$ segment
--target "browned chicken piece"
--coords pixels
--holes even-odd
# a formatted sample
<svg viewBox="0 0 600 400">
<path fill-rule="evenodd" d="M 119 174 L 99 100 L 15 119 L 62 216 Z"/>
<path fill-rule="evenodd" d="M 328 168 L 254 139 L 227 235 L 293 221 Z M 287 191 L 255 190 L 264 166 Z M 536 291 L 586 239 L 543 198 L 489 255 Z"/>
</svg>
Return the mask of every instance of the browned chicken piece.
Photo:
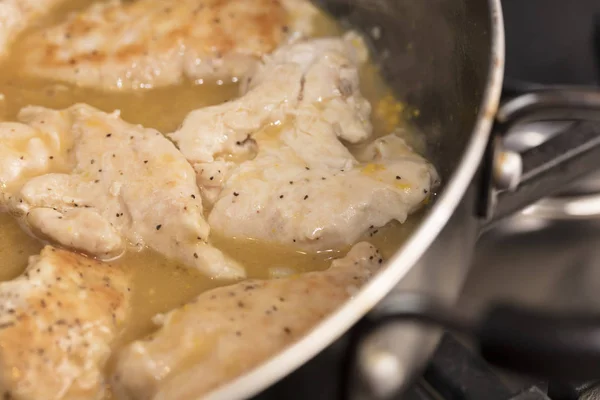
<svg viewBox="0 0 600 400">
<path fill-rule="evenodd" d="M 119 353 L 112 386 L 119 399 L 187 400 L 197 399 L 207 392 L 255 367 L 300 338 L 313 328 L 317 323 L 347 300 L 357 289 L 375 273 L 382 262 L 379 252 L 370 243 L 362 242 L 353 247 L 346 257 L 334 261 L 328 270 L 266 281 L 253 280 L 205 292 L 188 304 L 156 319 L 163 326 L 147 339 L 134 342 Z"/>
<path fill-rule="evenodd" d="M 0 57 L 6 54 L 10 45 L 14 39 L 32 23 L 57 5 L 67 0 L 0 0 Z"/>
<path fill-rule="evenodd" d="M 127 275 L 114 265 L 99 262 L 77 254 L 46 246 L 39 255 L 30 257 L 28 267 L 22 275 L 12 281 L 0 283 L 0 391 L 4 399 L 58 400 L 101 399 L 104 394 L 103 368 L 111 352 L 112 344 L 128 314 L 130 298 Z"/>
<path fill-rule="evenodd" d="M 96 3 L 83 11 L 70 15 L 67 20 L 53 27 L 33 32 L 24 45 L 28 50 L 24 55 L 23 66 L 28 74 L 69 82 L 82 86 L 113 90 L 126 90 L 156 87 L 178 83 L 185 77 L 192 79 L 227 80 L 244 75 L 263 55 L 272 51 L 281 44 L 298 36 L 310 33 L 316 10 L 308 0 L 144 0 L 132 1 L 114 0 Z"/>
</svg>

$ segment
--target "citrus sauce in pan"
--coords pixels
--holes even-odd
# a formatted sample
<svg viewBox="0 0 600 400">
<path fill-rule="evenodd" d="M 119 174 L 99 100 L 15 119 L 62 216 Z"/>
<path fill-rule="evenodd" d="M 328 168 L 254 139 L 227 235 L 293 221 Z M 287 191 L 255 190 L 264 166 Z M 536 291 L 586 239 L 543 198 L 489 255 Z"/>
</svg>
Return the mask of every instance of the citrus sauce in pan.
<svg viewBox="0 0 600 400">
<path fill-rule="evenodd" d="M 239 90 L 235 82 L 202 83 L 187 81 L 175 86 L 130 92 L 103 92 L 20 75 L 18 52 L 24 51 L 18 39 L 12 46 L 11 55 L 0 63 L 0 120 L 14 121 L 20 108 L 30 105 L 38 105 L 56 109 L 64 108 L 78 102 L 83 102 L 108 112 L 120 109 L 123 120 L 157 129 L 163 133 L 175 130 L 188 112 L 200 107 L 221 103 L 236 96 Z M 230 282 L 210 279 L 193 270 L 170 261 L 148 250 L 137 253 L 129 252 L 115 263 L 132 272 L 133 306 L 130 319 L 119 341 L 119 346 L 150 333 L 154 327 L 151 318 L 158 313 L 166 312 L 183 304 L 204 291 Z M 248 239 L 223 238 L 213 234 L 210 241 L 217 247 L 244 264 L 249 278 L 269 278 L 281 271 L 294 273 L 322 270 L 329 266 L 331 259 L 343 255 L 347 249 L 336 249 L 312 254 L 293 250 L 284 246 L 262 243 Z M 12 279 L 23 272 L 29 256 L 38 254 L 44 244 L 24 233 L 12 216 L 0 213 L 0 281 Z M 373 123 L 376 136 L 384 135 L 403 125 L 405 108 L 390 95 L 374 64 L 370 63 L 361 68 L 361 91 L 373 106 Z M 386 257 L 390 257 L 419 221 L 418 215 L 412 215 L 405 224 L 391 223 L 367 239 L 379 248 Z M 60 7 L 31 29 L 39 29 L 64 19 L 68 12 L 89 6 L 94 0 L 71 0 L 68 4 Z M 318 20 L 318 36 L 338 35 L 343 31 L 332 18 L 323 13 Z"/>
</svg>

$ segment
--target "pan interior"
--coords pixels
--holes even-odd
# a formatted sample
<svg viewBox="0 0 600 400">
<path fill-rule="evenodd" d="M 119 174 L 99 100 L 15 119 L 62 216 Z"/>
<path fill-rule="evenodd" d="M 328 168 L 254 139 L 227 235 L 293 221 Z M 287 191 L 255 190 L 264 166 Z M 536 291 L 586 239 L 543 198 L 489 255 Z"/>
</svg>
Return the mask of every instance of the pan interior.
<svg viewBox="0 0 600 400">
<path fill-rule="evenodd" d="M 475 124 L 478 110 L 486 84 L 489 61 L 490 27 L 488 4 L 485 0 L 430 0 L 426 1 L 392 0 L 319 0 L 320 5 L 349 26 L 360 29 L 368 37 L 382 74 L 399 99 L 409 106 L 411 123 L 422 133 L 424 153 L 435 165 L 441 175 L 443 183 L 450 180 L 466 150 Z M 196 295 L 198 290 L 210 289 L 217 284 L 201 277 L 166 268 L 165 263 L 148 253 L 141 261 L 152 271 L 142 277 L 136 277 L 138 286 L 147 289 L 161 287 L 165 294 L 158 305 L 148 301 L 147 295 L 143 294 L 134 299 L 135 308 L 139 321 L 131 326 L 121 340 L 125 342 L 146 333 L 155 327 L 149 321 L 154 313 L 167 311 Z M 40 243 L 33 242 L 14 264 L 19 268 L 23 266 L 27 255 L 37 253 Z M 4 227 L 13 224 L 15 232 L 20 232 L 11 217 L 7 215 L 0 222 Z M 15 243 L 31 239 L 20 233 L 13 238 Z M 8 280 L 17 274 L 17 269 L 2 277 Z M 11 243 L 6 242 L 5 254 L 12 250 Z M 182 291 L 178 289 L 184 285 L 194 290 Z M 88 0 L 77 0 L 74 4 L 88 2 Z M 138 293 L 155 292 L 141 289 Z M 60 107 L 53 98 L 53 107 Z M 156 91 L 156 96 L 162 96 L 161 91 Z M 279 252 L 272 255 L 279 258 Z"/>
</svg>

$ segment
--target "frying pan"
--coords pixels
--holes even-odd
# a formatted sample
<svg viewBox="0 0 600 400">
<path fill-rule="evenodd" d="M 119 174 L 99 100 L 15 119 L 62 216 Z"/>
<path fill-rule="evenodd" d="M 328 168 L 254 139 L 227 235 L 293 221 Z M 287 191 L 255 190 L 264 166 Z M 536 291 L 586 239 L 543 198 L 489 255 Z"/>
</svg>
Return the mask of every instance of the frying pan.
<svg viewBox="0 0 600 400">
<path fill-rule="evenodd" d="M 572 87 L 551 88 L 527 93 L 516 93 L 514 98 L 499 106 L 504 60 L 504 30 L 499 0 L 323 0 L 318 3 L 343 22 L 360 29 L 368 35 L 375 27 L 380 34 L 369 43 L 387 81 L 399 97 L 420 111 L 414 123 L 426 136 L 426 153 L 442 175 L 443 185 L 419 226 L 375 278 L 342 307 L 300 341 L 254 370 L 211 393 L 205 398 L 224 399 L 248 398 L 285 376 L 322 350 L 355 325 L 346 378 L 352 388 L 345 394 L 354 398 L 386 398 L 406 386 L 422 369 L 440 337 L 440 327 L 457 330 L 473 339 L 487 360 L 502 367 L 533 375 L 572 379 L 600 376 L 600 315 L 555 315 L 539 310 L 526 310 L 510 305 L 491 305 L 487 313 L 479 315 L 452 308 L 467 274 L 477 237 L 495 222 L 552 193 L 600 165 L 600 92 Z M 553 119 L 575 121 L 569 127 L 538 147 L 519 153 L 506 148 L 503 135 L 519 123 Z"/>
</svg>

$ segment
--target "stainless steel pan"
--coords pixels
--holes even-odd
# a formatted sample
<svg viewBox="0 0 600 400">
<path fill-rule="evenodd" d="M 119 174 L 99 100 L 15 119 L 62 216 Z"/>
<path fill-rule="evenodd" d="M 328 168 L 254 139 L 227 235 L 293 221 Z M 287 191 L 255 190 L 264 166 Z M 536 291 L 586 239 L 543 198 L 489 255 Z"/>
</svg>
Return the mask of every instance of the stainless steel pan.
<svg viewBox="0 0 600 400">
<path fill-rule="evenodd" d="M 368 35 L 375 27 L 382 34 L 370 42 L 385 76 L 400 98 L 421 111 L 416 123 L 427 135 L 427 154 L 441 172 L 444 184 L 421 224 L 376 277 L 351 300 L 299 342 L 261 366 L 209 395 L 211 399 L 233 399 L 250 397 L 297 368 L 331 343 L 372 310 L 371 319 L 377 321 L 362 333 L 357 344 L 354 368 L 349 371 L 357 396 L 383 398 L 401 388 L 423 367 L 439 339 L 439 330 L 401 322 L 399 318 L 426 319 L 435 324 L 462 330 L 476 338 L 487 336 L 487 359 L 512 369 L 514 362 L 493 353 L 505 343 L 516 358 L 538 356 L 557 344 L 557 340 L 519 353 L 519 339 L 535 340 L 546 337 L 526 323 L 534 319 L 559 334 L 555 317 L 529 313 L 516 309 L 497 308 L 482 319 L 463 315 L 450 308 L 460 291 L 471 261 L 472 252 L 479 234 L 494 221 L 562 188 L 567 183 L 600 165 L 600 125 L 583 120 L 600 120 L 600 93 L 572 88 L 559 88 L 521 95 L 499 108 L 504 65 L 504 35 L 500 0 L 327 0 L 320 4 L 343 21 L 361 29 Z M 555 119 L 576 120 L 568 129 L 540 146 L 521 154 L 504 149 L 502 136 L 514 125 L 525 121 Z M 596 319 L 575 320 L 574 332 L 594 334 Z M 571 355 L 582 355 L 568 346 L 556 355 L 576 364 L 573 375 L 582 371 Z M 556 373 L 534 363 L 522 372 Z M 588 361 L 598 361 L 598 352 L 592 347 Z M 522 335 L 507 335 L 522 326 Z M 406 293 L 419 293 L 419 297 L 406 298 Z"/>
</svg>

